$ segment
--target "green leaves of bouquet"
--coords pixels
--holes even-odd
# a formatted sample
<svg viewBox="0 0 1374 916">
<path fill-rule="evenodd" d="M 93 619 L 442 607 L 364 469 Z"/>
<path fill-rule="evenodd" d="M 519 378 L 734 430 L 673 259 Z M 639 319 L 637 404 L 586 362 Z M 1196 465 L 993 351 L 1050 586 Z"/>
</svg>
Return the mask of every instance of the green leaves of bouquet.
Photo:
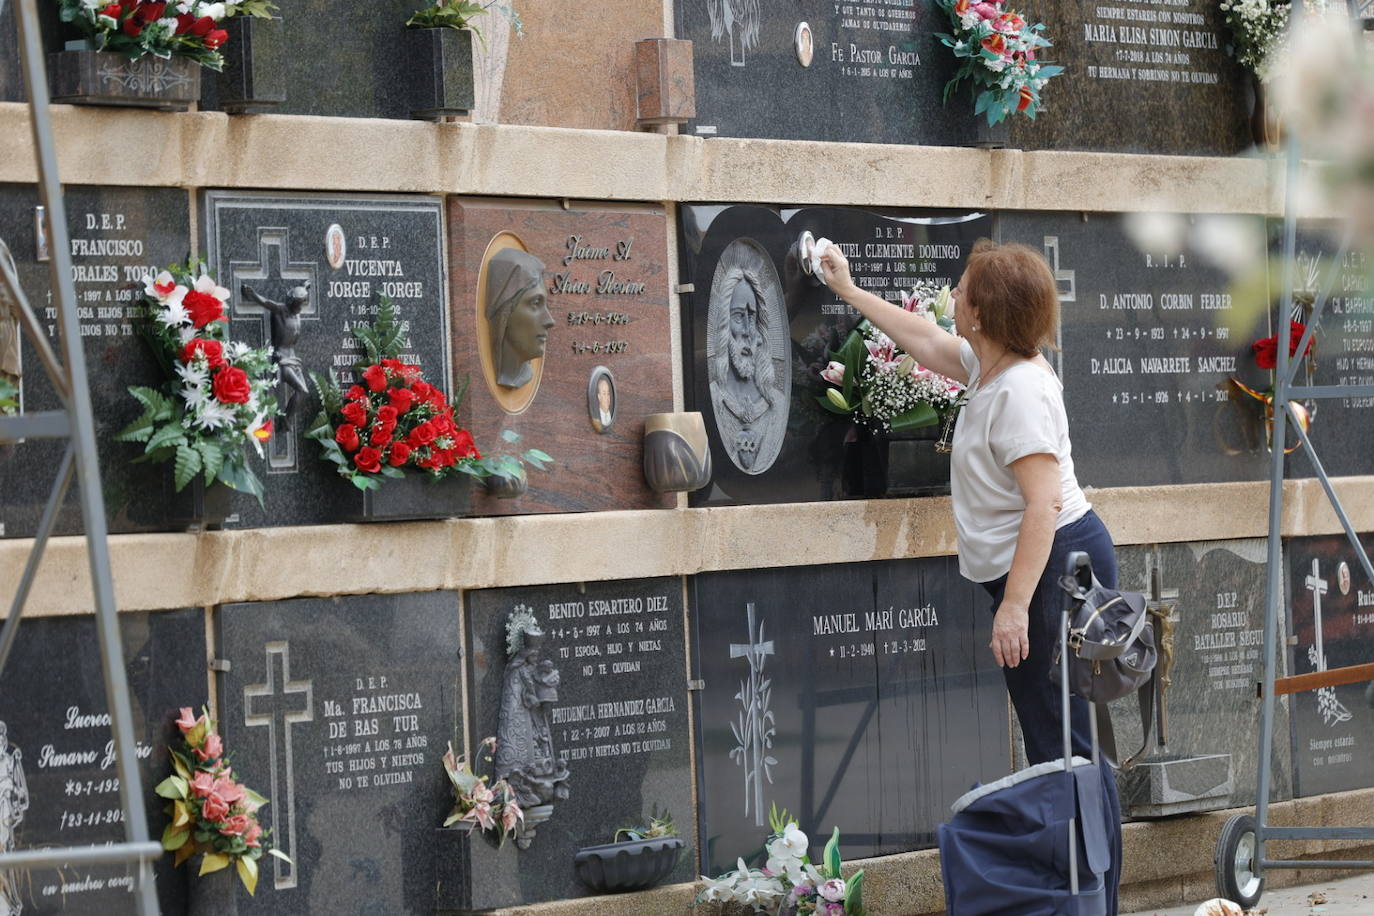
<svg viewBox="0 0 1374 916">
<path fill-rule="evenodd" d="M 494 8 L 505 13 L 511 21 L 517 34 L 522 34 L 522 25 L 518 14 L 508 5 L 493 1 L 484 3 L 471 0 L 434 0 L 433 4 L 415 12 L 404 24 L 409 28 L 450 28 L 462 30 L 471 30 L 481 38 L 480 30 L 472 24 L 472 20 Z"/>
</svg>

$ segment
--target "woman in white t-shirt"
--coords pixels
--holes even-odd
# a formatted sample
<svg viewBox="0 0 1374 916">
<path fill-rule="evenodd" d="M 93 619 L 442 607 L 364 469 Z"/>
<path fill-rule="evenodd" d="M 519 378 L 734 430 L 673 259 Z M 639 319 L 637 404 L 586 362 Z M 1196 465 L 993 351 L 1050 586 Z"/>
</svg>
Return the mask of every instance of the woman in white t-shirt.
<svg viewBox="0 0 1374 916">
<path fill-rule="evenodd" d="M 1061 383 L 1039 350 L 1054 340 L 1058 317 L 1057 287 L 1044 256 L 1022 244 L 997 245 L 984 239 L 975 244 L 955 295 L 955 323 L 959 338 L 952 337 L 932 322 L 856 287 L 843 254 L 832 245 L 821 258 L 827 285 L 923 366 L 969 386 L 956 426 L 951 467 L 952 498 L 961 574 L 985 587 L 993 599 L 992 653 L 1003 671 L 1031 765 L 1063 757 L 1060 694 L 1049 678 L 1064 598 L 1057 584 L 1071 551 L 1087 551 L 1099 581 L 1115 588 L 1117 577 L 1116 553 L 1109 534 L 1076 481 Z M 1074 697 L 1071 714 L 1075 754 L 1089 755 L 1091 744 L 1088 703 Z M 1117 830 L 1108 882 L 1108 913 L 1116 914 L 1121 838 Z M 1104 761 L 1104 782 L 1116 824 L 1120 819 L 1115 780 Z"/>
</svg>

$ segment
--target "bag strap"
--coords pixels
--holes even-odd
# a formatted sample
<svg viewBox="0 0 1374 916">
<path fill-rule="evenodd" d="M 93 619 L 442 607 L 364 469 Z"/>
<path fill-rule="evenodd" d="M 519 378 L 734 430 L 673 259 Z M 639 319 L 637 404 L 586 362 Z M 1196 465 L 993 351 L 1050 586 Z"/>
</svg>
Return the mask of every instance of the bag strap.
<svg viewBox="0 0 1374 916">
<path fill-rule="evenodd" d="M 1129 757 L 1119 762 L 1113 726 L 1107 704 L 1093 704 L 1093 711 L 1096 718 L 1100 752 L 1113 769 L 1126 770 L 1134 766 L 1147 752 L 1154 734 L 1156 694 L 1158 690 L 1158 673 L 1156 668 L 1147 682 L 1138 689 L 1137 694 L 1142 726 L 1142 743 L 1140 748 Z"/>
<path fill-rule="evenodd" d="M 1148 621 L 1149 615 L 1142 603 L 1129 635 L 1117 642 L 1106 644 L 1083 640 L 1073 647 L 1076 655 L 1080 658 L 1090 661 L 1107 661 L 1119 657 L 1125 649 L 1139 639 L 1141 632 Z M 1122 599 L 1133 612 L 1137 612 L 1135 605 L 1122 593 Z M 1076 631 L 1071 630 L 1069 636 L 1071 646 Z"/>
</svg>

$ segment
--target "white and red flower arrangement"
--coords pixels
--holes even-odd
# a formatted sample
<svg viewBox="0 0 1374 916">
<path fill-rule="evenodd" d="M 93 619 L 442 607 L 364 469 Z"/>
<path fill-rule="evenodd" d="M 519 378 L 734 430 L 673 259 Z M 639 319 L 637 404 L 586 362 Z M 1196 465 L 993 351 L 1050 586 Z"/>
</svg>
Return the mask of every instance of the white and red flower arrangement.
<svg viewBox="0 0 1374 916">
<path fill-rule="evenodd" d="M 814 865 L 809 860 L 809 839 L 786 810 L 779 812 L 775 805 L 770 812 L 770 835 L 765 845 L 767 859 L 764 868 L 749 868 L 743 859 L 738 860 L 736 870 L 715 878 L 702 877 L 705 887 L 693 902 L 693 906 L 708 903 L 735 903 L 747 906 L 756 914 L 771 916 L 865 916 L 863 897 L 864 870 L 860 869 L 848 879 L 843 878 L 839 828 L 835 827 L 824 849 L 821 863 Z"/>
<path fill-rule="evenodd" d="M 821 406 L 832 413 L 851 417 L 876 432 L 899 432 L 936 424 L 955 410 L 964 386 L 920 365 L 881 331 L 865 320 L 856 326 L 819 375 L 831 386 L 817 399 Z M 949 288 L 923 282 L 903 297 L 903 308 L 932 320 L 950 334 L 955 333 Z"/>
<path fill-rule="evenodd" d="M 222 70 L 223 59 L 219 50 L 229 38 L 222 26 L 223 21 L 238 14 L 267 18 L 276 7 L 270 0 L 173 0 L 169 2 L 142 0 L 58 0 L 61 20 L 71 24 L 99 50 L 121 53 L 134 60 L 150 55 L 165 59 L 177 56 L 188 58 L 212 70 Z"/>
<path fill-rule="evenodd" d="M 415 469 L 438 479 L 457 472 L 482 477 L 490 475 L 470 433 L 456 423 L 453 406 L 442 390 L 423 379 L 420 367 L 398 359 L 404 336 L 392 302 L 384 298 L 380 302 L 377 318 L 371 326 L 355 328 L 354 333 L 366 351 L 367 358 L 354 366 L 359 381 L 344 391 L 332 381 L 311 373 L 324 405 L 306 435 L 322 443 L 324 458 L 336 464 L 339 474 L 361 490 L 377 489 L 385 478 L 404 478 L 406 469 Z"/>
<path fill-rule="evenodd" d="M 201 876 L 233 866 L 250 894 L 254 894 L 258 878 L 258 861 L 266 852 L 290 862 L 283 852 L 271 847 L 257 817 L 257 812 L 268 800 L 237 781 L 221 739 L 206 711 L 197 717 L 190 707 L 183 707 L 176 723 L 181 735 L 180 747 L 168 748 L 174 772 L 156 787 L 156 794 L 171 801 L 166 810 L 172 819 L 162 835 L 162 848 L 175 853 L 175 866 L 179 866 L 196 854 L 203 855 L 199 871 Z"/>
<path fill-rule="evenodd" d="M 935 0 L 949 16 L 952 32 L 936 34 L 942 43 L 952 50 L 961 63 L 955 75 L 945 87 L 945 101 L 965 79 L 970 80 L 976 95 L 975 114 L 985 114 L 989 124 L 994 125 L 1016 112 L 1034 119 L 1041 106 L 1041 92 L 1048 80 L 1062 72 L 1064 68 L 1038 59 L 1038 53 L 1053 45 L 1043 34 L 1044 23 L 1031 23 L 1008 6 L 1007 0 Z"/>
<path fill-rule="evenodd" d="M 1273 443 L 1274 386 L 1272 382 L 1263 392 L 1251 387 L 1233 377 L 1229 380 L 1239 392 L 1258 402 L 1263 406 L 1266 425 L 1268 446 L 1272 451 Z M 1251 347 L 1257 368 L 1271 372 L 1277 369 L 1279 348 L 1279 334 L 1255 340 Z M 1290 401 L 1293 419 L 1305 434 L 1310 428 L 1314 411 L 1309 405 L 1296 401 Z M 1297 358 L 1298 347 L 1307 328 L 1302 322 L 1290 321 L 1290 337 L 1288 345 L 1289 359 Z M 1309 384 L 1315 371 L 1313 348 L 1315 336 L 1303 351 L 1302 358 L 1306 361 Z M 1301 446 L 1300 440 L 1283 450 L 1289 455 Z"/>
<path fill-rule="evenodd" d="M 513 790 L 505 780 L 498 780 L 488 786 L 487 777 L 476 775 L 465 756 L 455 754 L 451 743 L 441 761 L 452 786 L 455 802 L 453 810 L 444 822 L 443 827 L 459 826 L 497 833 L 501 846 L 509 838 L 513 837 L 524 819 L 524 815 Z M 481 742 L 480 748 L 485 751 L 489 762 L 496 743 L 495 737 L 488 737 Z"/>
<path fill-rule="evenodd" d="M 168 380 L 159 388 L 132 386 L 128 392 L 144 406 L 144 414 L 115 436 L 118 441 L 145 443 L 143 460 L 174 462 L 174 485 L 179 492 L 199 474 L 207 487 L 217 480 L 229 487 L 262 498 L 262 484 L 248 466 L 244 445 L 252 445 L 261 457 L 263 443 L 270 437 L 277 410 L 274 369 L 270 348 L 256 348 L 229 340 L 225 307 L 231 293 L 210 276 L 203 265 L 193 261 L 144 278 L 145 335 Z"/>
</svg>

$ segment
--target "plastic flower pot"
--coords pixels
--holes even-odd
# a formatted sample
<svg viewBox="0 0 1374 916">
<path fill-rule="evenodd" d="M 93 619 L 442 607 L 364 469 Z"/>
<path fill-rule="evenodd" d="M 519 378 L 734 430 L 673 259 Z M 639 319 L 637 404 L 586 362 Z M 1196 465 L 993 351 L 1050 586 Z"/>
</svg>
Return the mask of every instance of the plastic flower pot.
<svg viewBox="0 0 1374 916">
<path fill-rule="evenodd" d="M 171 521 L 176 528 L 192 531 L 199 531 L 220 529 L 232 511 L 233 490 L 217 481 L 207 487 L 202 476 L 198 475 L 182 491 L 173 496 Z M 167 486 L 171 486 L 170 475 Z"/>
<path fill-rule="evenodd" d="M 467 114 L 475 105 L 475 85 L 472 31 L 444 27 L 424 29 L 407 29 L 404 43 L 410 70 L 411 98 L 411 114 L 413 118 L 431 120 Z"/>
<path fill-rule="evenodd" d="M 237 916 L 237 893 L 240 880 L 233 865 L 205 875 L 199 875 L 200 865 L 203 855 L 198 854 L 189 863 L 190 872 L 186 916 Z"/>
<path fill-rule="evenodd" d="M 237 16 L 223 22 L 223 27 L 229 36 L 222 49 L 224 70 L 206 83 L 213 83 L 215 100 L 224 111 L 234 114 L 271 110 L 286 100 L 285 63 L 287 48 L 281 19 Z"/>
<path fill-rule="evenodd" d="M 497 498 L 506 499 L 517 499 L 528 491 L 528 480 L 526 472 L 522 469 L 518 476 L 509 476 L 494 474 L 485 479 L 485 486 L 488 494 Z"/>
<path fill-rule="evenodd" d="M 1010 116 L 1003 118 L 997 125 L 989 125 L 985 115 L 977 115 L 975 119 L 976 123 L 976 133 L 973 146 L 982 149 L 999 149 L 1008 147 L 1010 143 Z"/>
<path fill-rule="evenodd" d="M 678 836 L 628 841 L 583 848 L 577 852 L 574 859 L 574 870 L 578 879 L 593 892 L 601 894 L 645 890 L 661 883 L 674 871 L 684 845 Z"/>
<path fill-rule="evenodd" d="M 201 66 L 190 59 L 175 57 L 166 60 L 149 55 L 134 61 L 121 54 L 90 49 L 85 42 L 48 56 L 52 102 L 79 104 L 140 107 L 171 111 L 184 111 L 201 96 Z"/>
<path fill-rule="evenodd" d="M 902 432 L 876 432 L 857 424 L 845 445 L 844 464 L 845 493 L 852 498 L 947 495 L 950 491 L 950 455 L 935 449 L 943 428 L 941 423 Z"/>
</svg>

